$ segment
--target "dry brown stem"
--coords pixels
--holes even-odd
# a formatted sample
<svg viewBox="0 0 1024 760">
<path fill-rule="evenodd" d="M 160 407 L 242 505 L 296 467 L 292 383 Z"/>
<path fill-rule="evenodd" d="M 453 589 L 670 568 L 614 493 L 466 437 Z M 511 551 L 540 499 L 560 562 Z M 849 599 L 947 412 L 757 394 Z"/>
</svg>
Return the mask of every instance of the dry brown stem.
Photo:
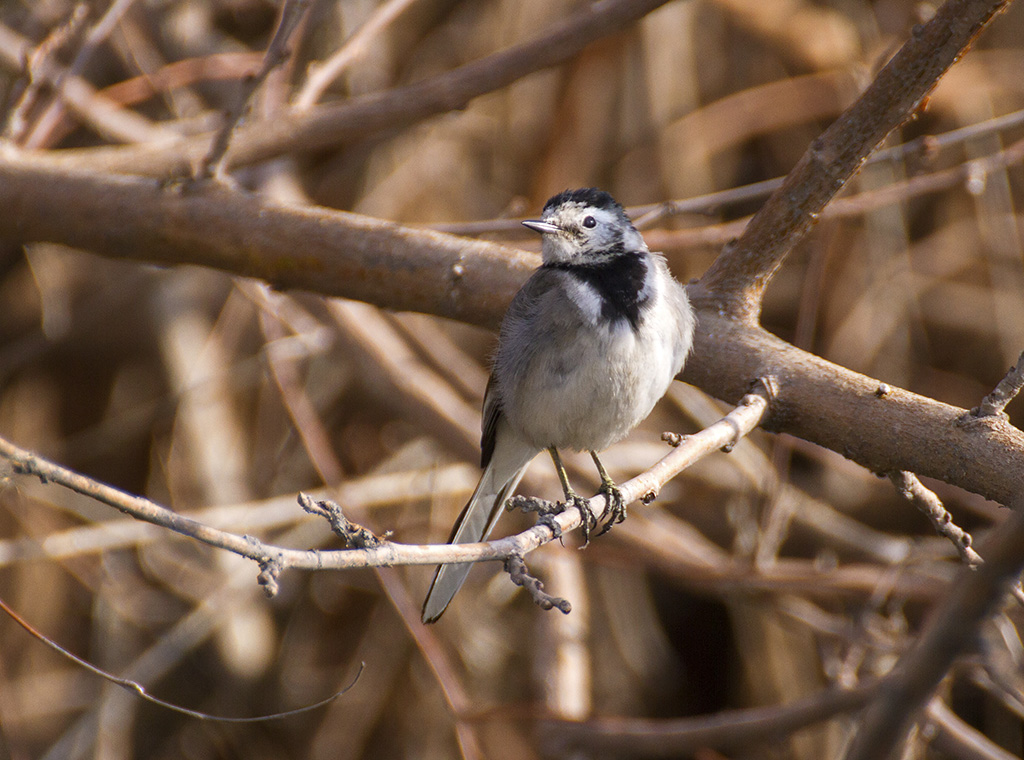
<svg viewBox="0 0 1024 760">
<path fill-rule="evenodd" d="M 607 0 L 547 29 L 545 34 L 512 48 L 473 62 L 452 71 L 405 86 L 291 114 L 280 114 L 270 121 L 251 124 L 238 131 L 225 158 L 227 169 L 263 161 L 294 151 L 307 151 L 333 146 L 385 130 L 393 130 L 444 112 L 462 109 L 474 98 L 501 88 L 529 74 L 563 62 L 593 42 L 623 29 L 668 0 Z M 61 164 L 98 170 L 158 176 L 177 175 L 208 152 L 211 138 L 203 135 L 170 146 L 84 149 L 46 157 Z"/>
<path fill-rule="evenodd" d="M 978 627 L 997 609 L 1024 568 L 1024 510 L 1016 509 L 983 548 L 984 563 L 969 572 L 962 572 L 950 590 L 948 598 L 934 610 L 921 633 L 893 670 L 883 681 L 875 698 L 865 710 L 859 727 L 845 756 L 845 760 L 882 760 L 896 754 L 919 711 L 930 699 L 956 658 L 971 647 Z"/>
</svg>

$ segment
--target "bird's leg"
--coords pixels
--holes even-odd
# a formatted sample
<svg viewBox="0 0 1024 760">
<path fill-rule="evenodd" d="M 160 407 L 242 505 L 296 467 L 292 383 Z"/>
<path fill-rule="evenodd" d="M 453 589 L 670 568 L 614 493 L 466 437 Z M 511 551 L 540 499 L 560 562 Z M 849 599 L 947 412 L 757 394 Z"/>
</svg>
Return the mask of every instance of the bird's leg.
<svg viewBox="0 0 1024 760">
<path fill-rule="evenodd" d="M 551 446 L 548 450 L 554 463 L 565 497 L 565 506 L 574 506 L 581 512 L 581 527 L 584 540 L 583 547 L 589 545 L 590 532 L 597 524 L 597 520 L 587 500 L 577 495 L 570 485 L 566 472 L 556 448 Z"/>
<path fill-rule="evenodd" d="M 598 470 L 602 484 L 598 492 L 606 496 L 608 511 L 608 517 L 602 530 L 598 535 L 602 535 L 610 530 L 613 525 L 623 522 L 626 516 L 626 505 L 620 490 L 608 474 L 596 452 L 589 451 Z"/>
</svg>

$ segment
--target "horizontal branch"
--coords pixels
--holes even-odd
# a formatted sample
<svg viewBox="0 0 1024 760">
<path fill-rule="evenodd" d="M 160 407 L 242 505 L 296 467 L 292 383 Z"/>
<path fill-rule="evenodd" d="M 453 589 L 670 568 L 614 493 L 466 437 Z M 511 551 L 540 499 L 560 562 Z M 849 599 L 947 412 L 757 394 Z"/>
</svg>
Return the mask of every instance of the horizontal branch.
<svg viewBox="0 0 1024 760">
<path fill-rule="evenodd" d="M 214 187 L 194 192 L 173 192 L 150 180 L 53 169 L 22 158 L 0 158 L 0 238 L 15 242 L 47 241 L 89 250 L 104 256 L 167 265 L 197 264 L 237 275 L 261 278 L 279 289 L 295 289 L 365 301 L 390 309 L 423 312 L 491 328 L 496 327 L 510 300 L 539 259 L 514 248 L 315 207 L 284 206 L 257 196 Z M 792 346 L 757 326 L 732 319 L 705 303 L 699 310 L 695 349 L 681 378 L 728 403 L 738 403 L 756 378 L 773 377 L 776 395 L 766 427 L 825 446 L 876 472 L 906 471 L 948 482 L 1004 504 L 1024 490 L 1024 434 L 1000 416 L 972 417 L 965 410 L 890 386 Z"/>
<path fill-rule="evenodd" d="M 878 687 L 878 682 L 869 682 L 848 690 L 829 689 L 787 704 L 724 711 L 713 715 L 661 720 L 634 718 L 602 718 L 583 722 L 547 720 L 543 722 L 551 755 L 566 756 L 573 749 L 584 749 L 620 757 L 677 757 L 705 748 L 721 749 L 748 746 L 783 739 L 802 729 L 858 709 L 871 699 Z"/>
<path fill-rule="evenodd" d="M 56 242 L 110 257 L 166 265 L 194 264 L 262 280 L 281 290 L 296 289 L 369 302 L 385 308 L 430 313 L 495 328 L 512 295 L 538 263 L 537 257 L 508 247 L 315 206 L 284 205 L 253 194 L 235 191 L 214 183 L 180 190 L 150 179 L 55 168 L 24 156 L 0 158 L 0 237 L 11 242 Z"/>
</svg>

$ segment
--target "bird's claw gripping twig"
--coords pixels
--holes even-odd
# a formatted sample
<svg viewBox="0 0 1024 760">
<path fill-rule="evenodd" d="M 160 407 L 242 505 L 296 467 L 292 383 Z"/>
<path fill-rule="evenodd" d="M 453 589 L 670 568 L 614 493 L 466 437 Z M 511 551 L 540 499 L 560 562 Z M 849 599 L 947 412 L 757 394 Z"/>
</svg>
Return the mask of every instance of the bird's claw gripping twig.
<svg viewBox="0 0 1024 760">
<path fill-rule="evenodd" d="M 590 505 L 588 500 L 581 497 L 574 493 L 572 493 L 566 497 L 565 508 L 574 507 L 580 512 L 581 518 L 581 530 L 583 538 L 583 543 L 580 548 L 584 548 L 589 545 L 591 532 L 595 528 L 597 527 L 598 521 Z"/>
<path fill-rule="evenodd" d="M 607 517 L 601 530 L 596 536 L 600 536 L 610 531 L 613 525 L 618 524 L 624 521 L 627 515 L 626 503 L 620 490 L 610 479 L 602 483 L 599 493 L 604 495 L 606 499 L 607 509 Z"/>
</svg>

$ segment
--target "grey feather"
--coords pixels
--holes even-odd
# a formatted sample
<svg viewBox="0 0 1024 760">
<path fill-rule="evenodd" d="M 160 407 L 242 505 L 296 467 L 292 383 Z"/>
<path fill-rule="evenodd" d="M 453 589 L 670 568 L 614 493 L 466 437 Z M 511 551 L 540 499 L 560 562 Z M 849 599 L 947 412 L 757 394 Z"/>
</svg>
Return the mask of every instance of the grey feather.
<svg viewBox="0 0 1024 760">
<path fill-rule="evenodd" d="M 490 534 L 508 499 L 512 496 L 528 465 L 539 451 L 509 432 L 499 416 L 495 423 L 495 446 L 475 491 L 454 524 L 448 544 L 484 542 Z M 431 623 L 438 619 L 465 581 L 472 567 L 471 563 L 439 565 L 423 605 L 422 617 L 423 623 Z"/>
</svg>

